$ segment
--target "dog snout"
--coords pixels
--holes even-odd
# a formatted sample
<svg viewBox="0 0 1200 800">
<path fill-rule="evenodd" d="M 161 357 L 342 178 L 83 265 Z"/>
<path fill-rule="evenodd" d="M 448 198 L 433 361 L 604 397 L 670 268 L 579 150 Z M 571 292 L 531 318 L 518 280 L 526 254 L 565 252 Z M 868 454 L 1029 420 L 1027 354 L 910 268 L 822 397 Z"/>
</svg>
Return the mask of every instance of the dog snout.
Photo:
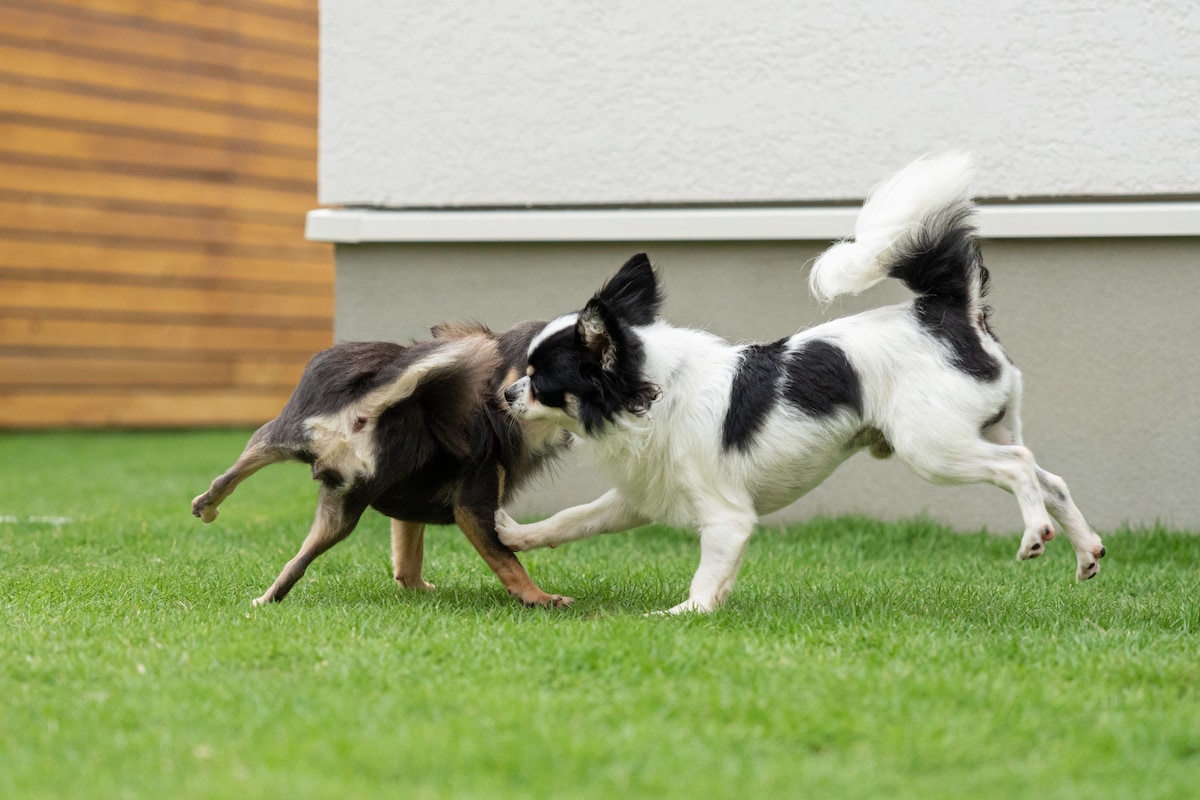
<svg viewBox="0 0 1200 800">
<path fill-rule="evenodd" d="M 504 398 L 511 407 L 519 402 L 525 393 L 528 382 L 528 377 L 524 377 L 504 389 Z"/>
</svg>

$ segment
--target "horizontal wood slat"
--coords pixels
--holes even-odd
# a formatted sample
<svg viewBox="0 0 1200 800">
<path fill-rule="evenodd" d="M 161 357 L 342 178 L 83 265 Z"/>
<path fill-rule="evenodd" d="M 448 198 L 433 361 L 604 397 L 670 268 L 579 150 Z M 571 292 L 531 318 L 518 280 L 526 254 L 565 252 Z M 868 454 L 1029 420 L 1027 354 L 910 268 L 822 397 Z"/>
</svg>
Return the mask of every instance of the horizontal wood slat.
<svg viewBox="0 0 1200 800">
<path fill-rule="evenodd" d="M 316 172 L 314 155 L 291 155 L 276 148 L 265 148 L 260 153 L 237 149 L 237 143 L 192 144 L 167 140 L 157 135 L 133 136 L 140 132 L 127 129 L 107 132 L 90 125 L 78 125 L 75 129 L 51 127 L 62 121 L 51 117 L 14 114 L 0 117 L 0 155 L 13 162 L 19 153 L 25 163 L 54 164 L 99 172 L 113 172 L 171 179 L 186 173 L 196 180 L 263 186 L 291 191 L 311 192 Z"/>
<path fill-rule="evenodd" d="M 69 205 L 40 201 L 29 202 L 9 201 L 0 194 L 0 219 L 4 229 L 19 228 L 27 230 L 83 235 L 90 234 L 216 244 L 231 241 L 260 246 L 290 241 L 303 246 L 304 217 L 298 217 L 286 224 L 273 224 L 219 217 L 198 208 L 195 215 L 159 214 L 147 212 L 126 211 L 101 204 Z M 320 248 L 312 247 L 313 253 L 325 253 Z"/>
<path fill-rule="evenodd" d="M 174 321 L 161 318 L 131 320 L 97 313 L 81 319 L 79 315 L 56 317 L 45 314 L 20 315 L 0 307 L 0 341 L 15 347 L 41 347 L 52 346 L 75 350 L 82 348 L 102 348 L 109 352 L 121 350 L 177 353 L 182 358 L 193 358 L 202 353 L 205 359 L 222 355 L 229 358 L 242 354 L 290 353 L 298 357 L 309 356 L 330 344 L 331 334 L 324 326 L 302 325 L 296 320 L 288 326 L 252 324 L 248 320 L 216 326 L 181 319 Z"/>
<path fill-rule="evenodd" d="M 105 54 L 106 59 L 119 62 L 156 64 L 165 70 L 186 73 L 200 71 L 235 74 L 242 79 L 258 83 L 316 89 L 317 71 L 315 33 L 311 55 L 275 52 L 252 47 L 240 42 L 222 41 L 213 37 L 125 24 L 108 20 L 96 15 L 36 1 L 0 6 L 0 33 L 44 42 L 56 49 L 77 48 L 86 53 Z M 147 4 L 148 12 L 161 11 L 162 7 L 172 5 L 172 0 L 156 0 Z"/>
<path fill-rule="evenodd" d="M 112 276 L 116 279 L 154 281 L 158 285 L 220 286 L 231 283 L 250 283 L 257 287 L 265 283 L 276 283 L 296 292 L 328 294 L 333 280 L 333 266 L 326 250 L 324 257 L 308 260 L 231 255 L 201 250 L 177 252 L 100 244 L 53 241 L 0 240 L 0 270 L 26 272 L 40 269 L 46 279 L 55 280 L 59 274 L 94 273 Z"/>
<path fill-rule="evenodd" d="M 47 49 L 43 43 L 0 36 L 0 69 L 12 82 L 23 76 L 45 82 L 55 82 L 70 86 L 93 86 L 99 91 L 111 90 L 150 97 L 178 98 L 177 103 L 186 101 L 206 103 L 212 106 L 252 111 L 290 115 L 300 119 L 316 119 L 316 106 L 312 93 L 304 90 L 261 86 L 223 77 L 198 74 L 179 74 L 164 82 L 162 73 L 151 66 L 108 63 L 96 58 L 84 57 L 77 51 L 55 52 Z"/>
<path fill-rule="evenodd" d="M 251 316 L 265 320 L 299 318 L 312 320 L 329 319 L 332 313 L 333 296 L 292 295 L 282 294 L 270 295 L 262 292 L 214 291 L 106 284 L 101 282 L 54 282 L 0 278 L 0 307 L 10 311 L 24 311 L 43 309 L 59 312 L 92 311 L 165 314 L 185 314 L 214 321 Z"/>
<path fill-rule="evenodd" d="M 316 16 L 290 19 L 280 15 L 267 16 L 256 12 L 255 4 L 248 3 L 227 4 L 208 2 L 200 3 L 189 0 L 177 0 L 173 2 L 156 4 L 154 24 L 168 30 L 181 26 L 197 29 L 196 35 L 237 36 L 240 42 L 248 46 L 277 47 L 302 53 L 309 48 L 316 34 Z M 142 0 L 37 0 L 42 7 L 55 7 L 57 13 L 70 14 L 72 9 L 94 13 L 97 17 L 139 26 L 147 24 L 143 14 L 147 4 Z"/>
<path fill-rule="evenodd" d="M 74 194 L 92 198 L 140 201 L 150 199 L 177 205 L 223 207 L 237 211 L 252 211 L 266 209 L 300 217 L 315 204 L 315 194 L 283 191 L 260 187 L 165 176 L 119 175 L 109 172 L 81 168 L 75 169 L 7 162 L 7 154 L 0 154 L 0 191 L 42 192 L 67 195 Z M 7 224 L 0 218 L 0 226 Z"/>
<path fill-rule="evenodd" d="M 135 391 L 60 393 L 11 393 L 0 391 L 0 425 L 12 428 L 37 428 L 58 427 L 65 424 L 88 427 L 160 427 L 257 425 L 276 417 L 286 400 L 273 393 L 252 393 L 242 389 L 200 391 L 188 389 L 175 392 L 160 391 L 152 393 Z"/>
<path fill-rule="evenodd" d="M 3 0 L 0 4 L 0 427 L 244 425 L 260 423 L 278 414 L 311 355 L 332 343 L 332 248 L 304 240 L 305 214 L 316 201 L 317 13 L 315 0 Z"/>
<path fill-rule="evenodd" d="M 306 361 L 283 362 L 247 359 L 216 361 L 188 361 L 177 359 L 149 358 L 143 359 L 69 356 L 7 356 L 0 353 L 0 392 L 19 389 L 40 391 L 63 390 L 128 389 L 134 387 L 153 389 L 216 388 L 220 387 L 275 391 L 292 389 L 299 378 Z"/>
<path fill-rule="evenodd" d="M 278 120 L 242 113 L 240 109 L 203 109 L 182 105 L 167 105 L 149 96 L 135 99 L 87 93 L 83 87 L 61 87 L 23 83 L 0 72 L 0 112 L 49 116 L 79 123 L 119 121 L 130 128 L 182 133 L 191 136 L 205 136 L 219 140 L 252 139 L 272 144 L 315 150 L 316 126 L 302 121 Z"/>
</svg>

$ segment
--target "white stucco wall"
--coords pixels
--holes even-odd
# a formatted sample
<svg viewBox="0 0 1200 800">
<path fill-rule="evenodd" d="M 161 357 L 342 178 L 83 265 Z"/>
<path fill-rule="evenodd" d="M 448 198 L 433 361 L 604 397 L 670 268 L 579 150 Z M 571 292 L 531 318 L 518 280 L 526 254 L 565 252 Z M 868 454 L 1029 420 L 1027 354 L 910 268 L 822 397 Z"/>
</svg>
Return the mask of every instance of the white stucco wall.
<svg viewBox="0 0 1200 800">
<path fill-rule="evenodd" d="M 874 182 L 921 152 L 951 148 L 971 150 L 979 165 L 978 196 L 1194 195 L 1200 188 L 1200 4 L 1194 0 L 927 0 L 904 2 L 785 0 L 605 0 L 511 0 L 500 4 L 462 0 L 338 0 L 321 4 L 320 202 L 387 207 L 820 201 L 859 198 Z"/>
</svg>

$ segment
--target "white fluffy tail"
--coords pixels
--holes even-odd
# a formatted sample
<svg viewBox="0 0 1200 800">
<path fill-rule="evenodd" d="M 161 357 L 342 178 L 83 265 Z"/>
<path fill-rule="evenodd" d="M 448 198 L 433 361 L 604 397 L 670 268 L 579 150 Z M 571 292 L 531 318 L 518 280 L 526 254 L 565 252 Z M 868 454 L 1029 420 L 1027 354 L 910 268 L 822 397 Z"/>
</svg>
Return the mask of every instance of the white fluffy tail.
<svg viewBox="0 0 1200 800">
<path fill-rule="evenodd" d="M 889 276 L 889 270 L 894 263 L 904 257 L 917 236 L 936 220 L 956 210 L 970 207 L 969 185 L 974 173 L 969 155 L 953 152 L 942 155 L 919 158 L 872 190 L 857 218 L 854 237 L 835 244 L 818 258 L 809 275 L 810 291 L 819 302 L 827 303 L 840 296 L 859 294 Z"/>
</svg>

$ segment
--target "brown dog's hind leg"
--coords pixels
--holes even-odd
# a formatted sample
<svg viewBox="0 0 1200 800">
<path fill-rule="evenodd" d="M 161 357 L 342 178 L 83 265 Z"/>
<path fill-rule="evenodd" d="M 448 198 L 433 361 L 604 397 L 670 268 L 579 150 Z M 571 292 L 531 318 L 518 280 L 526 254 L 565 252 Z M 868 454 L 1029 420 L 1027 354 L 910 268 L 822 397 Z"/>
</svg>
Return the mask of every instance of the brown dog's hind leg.
<svg viewBox="0 0 1200 800">
<path fill-rule="evenodd" d="M 265 466 L 282 461 L 289 460 L 294 457 L 287 449 L 265 443 L 273 422 L 263 426 L 253 435 L 238 459 L 228 470 L 213 481 L 208 491 L 196 497 L 192 502 L 192 514 L 206 523 L 212 522 L 218 515 L 218 507 L 236 488 L 240 483 Z"/>
<path fill-rule="evenodd" d="M 287 563 L 271 587 L 260 597 L 254 600 L 254 605 L 263 605 L 267 603 L 281 601 L 304 574 L 308 566 L 320 555 L 345 538 L 353 531 L 366 507 L 364 503 L 348 501 L 346 497 L 322 486 L 316 515 L 310 531 L 297 555 Z"/>
<path fill-rule="evenodd" d="M 402 588 L 430 590 L 437 587 L 423 580 L 422 575 L 425 524 L 391 519 L 392 556 L 395 580 Z"/>
</svg>

